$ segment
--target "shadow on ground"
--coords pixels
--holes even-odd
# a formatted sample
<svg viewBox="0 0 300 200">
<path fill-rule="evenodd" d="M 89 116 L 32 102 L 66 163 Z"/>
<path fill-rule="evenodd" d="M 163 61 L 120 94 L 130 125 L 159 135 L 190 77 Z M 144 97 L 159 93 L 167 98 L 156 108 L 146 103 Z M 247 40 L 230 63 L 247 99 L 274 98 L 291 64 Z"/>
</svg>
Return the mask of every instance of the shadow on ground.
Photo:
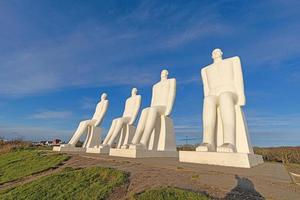
<svg viewBox="0 0 300 200">
<path fill-rule="evenodd" d="M 224 199 L 229 200 L 239 200 L 243 199 L 248 200 L 265 200 L 265 199 L 258 191 L 257 192 L 253 183 L 250 179 L 236 175 L 235 176 L 235 177 L 237 181 L 237 185 L 228 193 L 226 195 Z"/>
</svg>

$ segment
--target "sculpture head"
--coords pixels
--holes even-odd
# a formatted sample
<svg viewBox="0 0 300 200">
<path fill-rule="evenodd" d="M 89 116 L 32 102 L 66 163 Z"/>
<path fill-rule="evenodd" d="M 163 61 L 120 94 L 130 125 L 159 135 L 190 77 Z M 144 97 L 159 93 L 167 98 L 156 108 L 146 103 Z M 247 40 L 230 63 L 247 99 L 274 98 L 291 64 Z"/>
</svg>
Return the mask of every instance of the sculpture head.
<svg viewBox="0 0 300 200">
<path fill-rule="evenodd" d="M 212 53 L 212 59 L 215 60 L 221 60 L 222 59 L 223 51 L 222 53 L 221 49 L 217 48 L 213 50 Z"/>
<path fill-rule="evenodd" d="M 136 96 L 138 91 L 137 88 L 132 88 L 131 94 L 132 96 Z"/>
<path fill-rule="evenodd" d="M 166 70 L 162 70 L 161 73 L 161 80 L 166 80 L 168 77 L 168 71 Z"/>
<path fill-rule="evenodd" d="M 105 94 L 104 92 L 101 96 L 101 100 L 106 100 L 107 96 L 106 92 Z"/>
</svg>

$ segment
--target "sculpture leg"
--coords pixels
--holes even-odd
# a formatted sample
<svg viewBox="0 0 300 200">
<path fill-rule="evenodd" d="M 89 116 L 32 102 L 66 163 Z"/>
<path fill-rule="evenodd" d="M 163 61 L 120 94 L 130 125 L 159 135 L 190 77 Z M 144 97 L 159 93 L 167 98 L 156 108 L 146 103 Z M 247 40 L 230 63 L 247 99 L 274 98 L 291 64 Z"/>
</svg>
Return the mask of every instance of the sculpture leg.
<svg viewBox="0 0 300 200">
<path fill-rule="evenodd" d="M 110 139 L 108 142 L 109 147 L 110 146 L 114 143 L 116 138 L 120 132 L 123 126 L 124 125 L 123 120 L 122 118 L 119 118 L 116 123 L 114 130 Z"/>
<path fill-rule="evenodd" d="M 106 137 L 105 136 L 105 140 L 104 140 L 102 145 L 107 145 L 111 137 L 112 136 L 115 129 L 116 123 L 117 123 L 117 119 L 114 119 L 112 122 L 112 124 L 110 128 Z"/>
<path fill-rule="evenodd" d="M 147 108 L 143 110 L 141 114 L 140 120 L 139 120 L 137 128 L 134 136 L 131 143 L 133 144 L 137 144 L 139 143 L 143 133 L 145 126 L 148 114 L 149 108 Z"/>
<path fill-rule="evenodd" d="M 219 102 L 221 114 L 223 130 L 224 138 L 224 143 L 219 148 L 218 146 L 218 151 L 223 152 L 235 152 L 235 139 L 236 141 L 235 132 L 236 122 L 235 105 L 236 99 L 237 101 L 235 94 L 234 94 L 230 92 L 225 92 L 220 95 L 220 102 Z"/>
<path fill-rule="evenodd" d="M 152 132 L 153 132 L 155 125 L 157 117 L 158 111 L 156 108 L 150 108 L 148 112 L 147 120 L 147 124 L 146 122 L 144 132 L 143 134 L 140 143 L 142 146 L 146 147 L 146 145 L 147 145 Z"/>
<path fill-rule="evenodd" d="M 73 145 L 71 146 L 75 146 L 77 142 L 83 133 L 86 132 L 88 124 L 90 120 L 88 120 L 84 121 L 80 122 L 80 123 L 76 131 L 72 137 L 68 144 Z"/>
<path fill-rule="evenodd" d="M 216 130 L 217 110 L 217 97 L 215 96 L 208 96 L 204 98 L 203 111 L 203 143 L 198 147 L 197 147 L 196 151 L 215 151 L 216 139 L 216 135 L 215 128 Z"/>
</svg>

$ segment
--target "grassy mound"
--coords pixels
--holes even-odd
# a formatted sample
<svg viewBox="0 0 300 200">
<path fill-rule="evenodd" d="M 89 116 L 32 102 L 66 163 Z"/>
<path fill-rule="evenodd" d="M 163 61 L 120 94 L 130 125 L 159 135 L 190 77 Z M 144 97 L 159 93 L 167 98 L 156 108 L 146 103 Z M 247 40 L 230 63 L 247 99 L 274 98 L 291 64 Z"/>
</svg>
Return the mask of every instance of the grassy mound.
<svg viewBox="0 0 300 200">
<path fill-rule="evenodd" d="M 294 163 L 300 164 L 300 147 L 277 147 L 263 148 L 255 147 L 254 150 L 256 154 L 262 155 L 264 160 L 266 161 L 275 162 L 281 162 L 285 164 Z"/>
<path fill-rule="evenodd" d="M 194 192 L 189 191 L 181 189 L 166 187 L 168 188 L 161 188 L 148 190 L 140 194 L 135 195 L 134 198 L 134 199 L 139 200 L 207 200 L 210 198 L 206 196 L 205 195 Z"/>
<path fill-rule="evenodd" d="M 16 180 L 27 176 L 36 173 L 49 169 L 58 165 L 70 157 L 66 155 L 60 154 L 47 153 L 46 151 L 28 150 L 18 150 L 3 154 L 0 154 L 0 184 L 7 182 Z"/>
<path fill-rule="evenodd" d="M 49 199 L 53 200 L 64 199 L 105 199 L 111 192 L 112 194 L 113 189 L 125 183 L 128 179 L 128 175 L 121 171 L 109 168 L 93 167 L 92 168 L 78 169 L 77 170 L 69 168 L 62 172 L 51 175 L 44 177 L 32 182 L 15 188 L 9 191 L 5 191 L 0 194 L 0 199 L 9 199 L 28 200 L 26 199 L 34 200 Z"/>
</svg>

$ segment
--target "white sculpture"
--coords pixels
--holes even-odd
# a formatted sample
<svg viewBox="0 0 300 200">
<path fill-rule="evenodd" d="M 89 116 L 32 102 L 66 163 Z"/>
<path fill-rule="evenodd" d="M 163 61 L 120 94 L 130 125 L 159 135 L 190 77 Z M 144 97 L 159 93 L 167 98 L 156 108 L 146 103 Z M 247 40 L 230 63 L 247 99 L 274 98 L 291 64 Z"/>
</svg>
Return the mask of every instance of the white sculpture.
<svg viewBox="0 0 300 200">
<path fill-rule="evenodd" d="M 106 113 L 109 103 L 110 102 L 106 99 L 108 94 L 104 93 L 101 96 L 101 100 L 97 105 L 95 112 L 93 116 L 90 120 L 81 121 L 77 129 L 70 140 L 68 144 L 64 145 L 63 145 L 53 150 L 61 151 L 59 150 L 70 151 L 83 151 L 87 148 L 93 147 L 100 144 L 100 140 L 102 129 L 98 126 L 100 126 Z M 82 147 L 80 148 L 75 148 L 75 146 L 78 141 L 83 134 L 87 135 Z"/>
<path fill-rule="evenodd" d="M 219 49 L 215 49 L 212 53 L 213 63 L 205 67 L 201 70 L 204 92 L 203 117 L 203 142 L 200 146 L 196 148 L 197 152 L 233 153 L 228 161 L 227 159 L 229 154 L 192 154 L 195 152 L 180 152 L 180 161 L 187 162 L 196 162 L 210 164 L 216 164 L 241 167 L 250 167 L 262 162 L 262 158 L 258 155 L 254 155 L 252 147 L 250 143 L 246 122 L 241 107 L 245 105 L 245 99 L 243 77 L 240 59 L 237 57 L 222 59 L 222 51 Z M 247 156 L 241 159 L 247 162 L 241 163 L 235 159 L 232 156 Z M 209 158 L 203 158 L 203 156 L 209 156 Z"/>
<path fill-rule="evenodd" d="M 168 79 L 168 71 L 164 69 L 161 73 L 161 81 L 154 85 L 152 89 L 152 95 L 151 106 L 147 108 L 143 109 L 138 124 L 135 134 L 127 152 L 124 145 L 122 151 L 113 151 L 111 148 L 110 155 L 124 156 L 127 157 L 163 157 L 167 156 L 174 157 L 178 156 L 176 151 L 176 147 L 173 127 L 173 123 L 170 117 L 169 117 L 171 113 L 175 99 L 176 93 L 176 79 Z"/>
<path fill-rule="evenodd" d="M 116 148 L 120 149 L 122 145 L 123 146 L 126 147 L 132 139 L 135 132 L 135 128 L 133 124 L 136 118 L 137 118 L 138 112 L 140 108 L 141 102 L 141 96 L 137 94 L 137 89 L 133 88 L 131 93 L 131 97 L 130 97 L 126 100 L 125 107 L 122 117 L 114 119 L 112 122 L 111 126 L 105 139 L 102 144 L 96 147 L 87 149 L 88 154 L 89 153 L 105 153 L 103 154 L 109 153 L 109 150 L 112 146 L 117 140 L 117 144 Z"/>
<path fill-rule="evenodd" d="M 236 152 L 236 127 L 245 126 L 244 120 L 237 125 L 236 117 L 236 109 L 241 111 L 240 107 L 245 105 L 245 100 L 243 78 L 240 60 L 239 57 L 235 57 L 222 60 L 222 52 L 220 49 L 216 49 L 212 52 L 212 56 L 214 63 L 202 69 L 201 72 L 204 90 L 203 120 L 203 143 L 197 149 L 197 151 L 213 151 L 217 150 L 219 152 Z M 223 141 L 221 145 L 216 148 L 217 142 L 217 131 L 223 131 Z M 220 125 L 216 126 L 218 121 Z M 218 128 L 221 126 L 222 129 Z"/>
</svg>

